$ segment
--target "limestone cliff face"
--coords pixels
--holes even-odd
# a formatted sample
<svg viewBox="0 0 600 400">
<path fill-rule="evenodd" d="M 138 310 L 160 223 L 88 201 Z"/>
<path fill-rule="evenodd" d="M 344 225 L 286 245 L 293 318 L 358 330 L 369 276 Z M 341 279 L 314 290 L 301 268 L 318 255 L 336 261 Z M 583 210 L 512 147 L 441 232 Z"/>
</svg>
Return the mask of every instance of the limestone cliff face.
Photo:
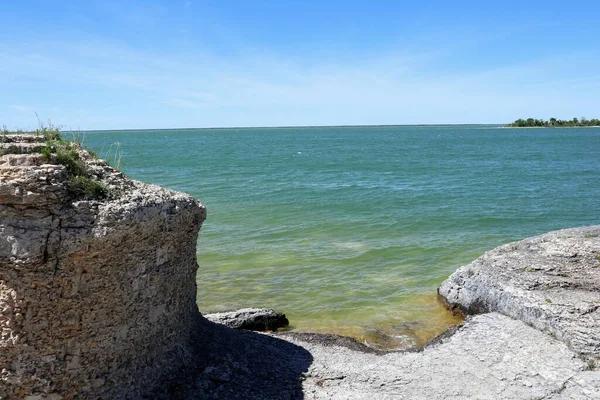
<svg viewBox="0 0 600 400">
<path fill-rule="evenodd" d="M 0 398 L 24 398 L 38 395 L 42 398 L 137 398 L 148 394 L 167 377 L 186 365 L 192 356 L 191 337 L 199 315 L 196 303 L 196 238 L 206 214 L 204 206 L 190 196 L 131 180 L 83 150 L 77 150 L 92 179 L 107 183 L 109 196 L 102 200 L 78 200 L 69 189 L 65 165 L 45 164 L 44 157 L 32 150 L 44 139 L 32 136 L 5 136 L 0 146 L 7 154 L 0 156 Z"/>
</svg>

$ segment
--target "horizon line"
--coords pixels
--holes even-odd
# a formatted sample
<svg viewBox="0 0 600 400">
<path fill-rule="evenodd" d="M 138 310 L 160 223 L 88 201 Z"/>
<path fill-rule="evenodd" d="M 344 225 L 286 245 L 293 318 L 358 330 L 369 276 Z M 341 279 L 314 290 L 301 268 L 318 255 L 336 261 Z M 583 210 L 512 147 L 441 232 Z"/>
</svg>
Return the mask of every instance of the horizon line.
<svg viewBox="0 0 600 400">
<path fill-rule="evenodd" d="M 80 131 L 89 132 L 124 131 L 145 131 L 150 130 L 161 131 L 184 130 L 215 130 L 238 129 L 283 129 L 306 128 L 340 128 L 363 127 L 408 127 L 431 126 L 505 126 L 505 123 L 440 123 L 438 124 L 364 124 L 342 125 L 298 125 L 266 126 L 237 126 L 215 127 L 195 127 L 173 128 L 136 128 L 114 129 L 86 129 Z"/>
</svg>

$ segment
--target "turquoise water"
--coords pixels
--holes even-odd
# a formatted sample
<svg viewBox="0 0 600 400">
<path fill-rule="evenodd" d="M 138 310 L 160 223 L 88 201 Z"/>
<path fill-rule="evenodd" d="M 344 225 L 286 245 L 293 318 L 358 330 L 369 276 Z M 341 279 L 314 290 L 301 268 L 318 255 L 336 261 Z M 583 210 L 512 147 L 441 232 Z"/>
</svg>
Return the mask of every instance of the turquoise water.
<svg viewBox="0 0 600 400">
<path fill-rule="evenodd" d="M 208 208 L 208 218 L 202 228 L 198 244 L 198 304 L 203 313 L 251 306 L 271 307 L 286 313 L 295 329 L 348 334 L 382 347 L 396 347 L 423 342 L 457 321 L 436 302 L 435 289 L 452 271 L 495 246 L 555 229 L 600 223 L 600 129 L 510 129 L 488 126 L 391 126 L 387 127 L 338 127 L 86 132 L 84 144 L 115 163 L 122 151 L 121 169 L 131 177 L 189 193 L 201 199 Z"/>
</svg>

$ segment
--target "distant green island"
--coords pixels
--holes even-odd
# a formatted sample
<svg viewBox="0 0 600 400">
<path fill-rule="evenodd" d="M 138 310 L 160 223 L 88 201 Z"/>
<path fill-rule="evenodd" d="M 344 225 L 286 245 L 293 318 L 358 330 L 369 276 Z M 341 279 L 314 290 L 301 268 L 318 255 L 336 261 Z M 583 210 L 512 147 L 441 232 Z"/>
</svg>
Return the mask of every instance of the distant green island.
<svg viewBox="0 0 600 400">
<path fill-rule="evenodd" d="M 548 120 L 540 119 L 529 118 L 525 119 L 518 119 L 511 123 L 506 126 L 511 127 L 579 127 L 600 126 L 600 119 L 574 118 L 571 120 L 563 120 L 555 118 L 551 118 Z"/>
</svg>

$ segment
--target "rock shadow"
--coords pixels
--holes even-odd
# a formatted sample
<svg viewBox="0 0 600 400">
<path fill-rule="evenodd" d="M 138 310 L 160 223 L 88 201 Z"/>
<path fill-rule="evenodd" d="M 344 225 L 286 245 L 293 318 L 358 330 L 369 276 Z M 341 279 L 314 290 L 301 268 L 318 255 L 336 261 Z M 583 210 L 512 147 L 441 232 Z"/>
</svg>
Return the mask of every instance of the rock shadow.
<svg viewBox="0 0 600 400">
<path fill-rule="evenodd" d="M 312 355 L 305 349 L 292 343 L 269 335 L 248 331 L 234 329 L 208 321 L 200 316 L 193 341 L 195 360 L 192 366 L 185 371 L 183 379 L 178 378 L 169 386 L 167 397 L 173 399 L 303 399 L 302 384 L 304 375 L 313 361 Z"/>
</svg>

